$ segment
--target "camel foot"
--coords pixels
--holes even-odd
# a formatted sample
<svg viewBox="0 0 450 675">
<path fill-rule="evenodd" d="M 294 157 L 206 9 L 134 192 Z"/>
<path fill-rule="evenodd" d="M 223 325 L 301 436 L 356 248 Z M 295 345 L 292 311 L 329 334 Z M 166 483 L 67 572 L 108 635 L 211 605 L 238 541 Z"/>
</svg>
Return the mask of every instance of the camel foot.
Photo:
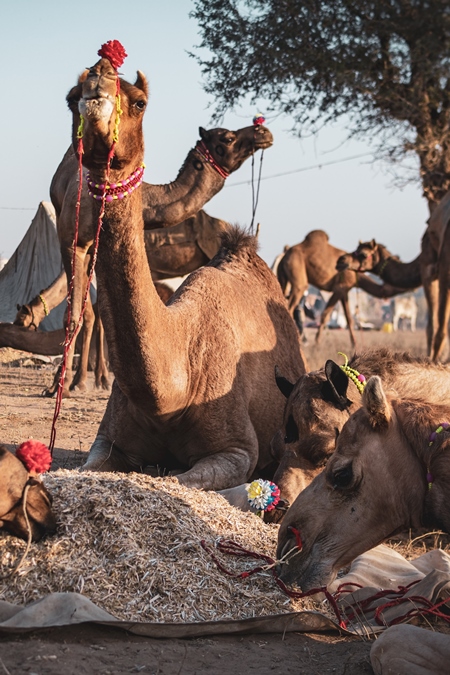
<svg viewBox="0 0 450 675">
<path fill-rule="evenodd" d="M 105 391 L 110 391 L 111 387 L 108 377 L 102 376 L 102 377 L 95 381 L 95 388 L 98 389 L 102 389 Z"/>
</svg>

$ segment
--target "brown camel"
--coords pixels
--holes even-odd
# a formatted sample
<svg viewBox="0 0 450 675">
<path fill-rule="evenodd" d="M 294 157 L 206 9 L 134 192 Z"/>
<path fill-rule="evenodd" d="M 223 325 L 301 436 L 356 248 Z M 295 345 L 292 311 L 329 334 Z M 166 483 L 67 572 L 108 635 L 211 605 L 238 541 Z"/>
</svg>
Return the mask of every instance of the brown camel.
<svg viewBox="0 0 450 675">
<path fill-rule="evenodd" d="M 321 230 L 313 230 L 305 237 L 304 241 L 288 249 L 278 265 L 277 274 L 283 293 L 290 282 L 291 288 L 288 298 L 288 306 L 292 317 L 307 288 L 310 284 L 323 291 L 328 291 L 332 293 L 321 316 L 320 324 L 315 338 L 318 343 L 335 305 L 340 299 L 348 326 L 352 347 L 356 345 L 353 323 L 348 300 L 348 293 L 350 289 L 357 286 L 363 290 L 377 297 L 389 297 L 402 291 L 386 285 L 380 286 L 362 274 L 357 274 L 350 271 L 336 272 L 336 263 L 344 251 L 331 245 L 327 234 Z"/>
<path fill-rule="evenodd" d="M 355 384 L 334 361 L 328 360 L 322 369 L 302 375 L 297 382 L 290 381 L 277 371 L 277 383 L 287 400 L 282 425 L 272 440 L 272 452 L 279 465 L 273 479 L 280 488 L 282 498 L 291 505 L 297 496 L 321 470 L 334 450 L 337 436 L 350 415 L 362 405 L 361 396 Z M 426 391 L 430 401 L 437 403 L 446 401 L 450 406 L 450 367 L 431 363 L 428 359 L 414 358 L 408 353 L 397 353 L 383 348 L 355 354 L 349 361 L 349 366 L 368 378 L 373 375 L 380 375 L 386 388 L 394 390 L 402 397 L 414 397 L 417 392 Z"/>
<path fill-rule="evenodd" d="M 146 230 L 144 235 L 147 254 L 154 281 L 186 275 L 208 263 L 220 248 L 220 236 L 230 225 L 226 222 L 208 215 L 204 210 L 200 210 L 195 216 L 169 228 L 159 228 L 151 230 Z"/>
<path fill-rule="evenodd" d="M 166 185 L 143 184 L 143 212 L 146 229 L 175 225 L 197 214 L 205 202 L 211 199 L 224 185 L 226 176 L 240 168 L 244 161 L 258 149 L 264 149 L 272 145 L 273 139 L 271 132 L 263 126 L 253 126 L 234 131 L 219 129 L 206 130 L 200 127 L 200 139 L 194 149 L 190 151 L 175 181 Z M 76 206 L 78 195 L 78 161 L 71 146 L 57 169 L 50 186 L 50 195 L 56 214 L 58 236 L 60 241 L 62 257 L 67 276 L 71 279 Z M 89 194 L 87 190 L 82 191 L 80 203 L 79 228 L 75 260 L 75 273 L 72 296 L 72 314 L 70 332 L 77 330 L 77 322 L 80 315 L 89 271 L 90 257 L 89 253 L 93 244 L 94 228 L 90 220 Z M 79 389 L 84 389 L 87 371 L 87 356 L 94 326 L 93 312 L 88 309 L 84 319 L 83 344 L 80 367 L 75 382 Z M 72 382 L 72 367 L 74 351 L 72 346 L 67 356 L 67 366 L 63 395 L 68 397 Z M 84 169 L 83 183 L 87 174 Z"/>
<path fill-rule="evenodd" d="M 427 354 L 436 360 L 439 355 L 434 354 L 433 347 L 438 324 L 438 283 L 437 266 L 434 262 L 435 259 L 428 234 L 426 232 L 422 240 L 421 252 L 414 260 L 408 263 L 401 262 L 398 256 L 392 255 L 384 245 L 378 243 L 373 239 L 367 242 L 361 242 L 353 253 L 345 253 L 339 259 L 336 266 L 339 271 L 350 270 L 358 272 L 371 272 L 378 275 L 387 283 L 403 289 L 406 291 L 415 289 L 423 285 L 428 308 L 427 333 Z"/>
<path fill-rule="evenodd" d="M 67 278 L 64 269 L 48 288 L 41 290 L 39 294 L 32 299 L 27 304 L 17 305 L 18 312 L 13 324 L 26 327 L 36 330 L 45 317 L 66 298 L 67 292 Z"/>
<path fill-rule="evenodd" d="M 281 568 L 281 578 L 286 583 L 298 583 L 304 591 L 330 583 L 339 570 L 359 555 L 384 541 L 395 532 L 424 526 L 450 531 L 450 433 L 441 425 L 450 419 L 450 404 L 430 404 L 427 389 L 419 389 L 414 399 L 388 399 L 379 376 L 373 376 L 367 382 L 362 397 L 363 406 L 352 415 L 342 429 L 336 443 L 336 449 L 323 471 L 299 496 L 287 513 L 280 527 L 277 557 L 288 555 L 288 563 Z M 304 545 L 299 552 L 295 535 L 299 536 Z M 297 555 L 289 557 L 291 551 Z"/>
<path fill-rule="evenodd" d="M 254 239 L 236 231 L 224 234 L 224 245 L 210 264 L 191 274 L 171 298 L 168 305 L 164 305 L 155 291 L 145 251 L 142 192 L 139 187 L 123 199 L 106 203 L 99 246 L 96 270 L 100 311 L 108 337 L 109 352 L 115 379 L 104 417 L 84 468 L 96 470 L 138 470 L 148 464 L 184 472 L 177 479 L 185 485 L 211 489 L 224 489 L 244 482 L 257 471 L 263 471 L 271 465 L 270 440 L 283 409 L 283 397 L 277 389 L 273 376 L 274 365 L 280 361 L 297 378 L 304 370 L 298 335 L 274 275 L 256 253 Z M 73 144 L 77 143 L 76 133 L 83 114 L 84 163 L 96 183 L 105 184 L 108 151 L 112 144 L 115 113 L 116 74 L 108 60 L 103 58 L 81 76 L 68 98 L 73 117 Z M 142 164 L 144 154 L 142 120 L 147 101 L 147 81 L 140 71 L 134 86 L 120 79 L 122 116 L 109 183 L 123 181 Z M 91 200 L 90 223 L 97 223 L 101 203 Z"/>
</svg>

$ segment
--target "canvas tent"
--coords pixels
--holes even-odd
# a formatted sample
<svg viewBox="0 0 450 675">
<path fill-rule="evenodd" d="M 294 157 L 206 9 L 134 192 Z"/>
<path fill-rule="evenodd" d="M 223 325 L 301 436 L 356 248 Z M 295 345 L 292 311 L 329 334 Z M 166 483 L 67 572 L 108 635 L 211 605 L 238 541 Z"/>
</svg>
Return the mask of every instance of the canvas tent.
<svg viewBox="0 0 450 675">
<path fill-rule="evenodd" d="M 42 201 L 39 206 L 30 226 L 16 250 L 0 273 L 0 322 L 13 322 L 17 313 L 17 304 L 25 304 L 53 282 L 62 270 L 62 262 L 59 241 L 57 236 L 55 211 L 51 203 Z M 48 331 L 62 328 L 66 302 L 64 301 L 47 316 L 40 325 L 40 329 Z"/>
</svg>

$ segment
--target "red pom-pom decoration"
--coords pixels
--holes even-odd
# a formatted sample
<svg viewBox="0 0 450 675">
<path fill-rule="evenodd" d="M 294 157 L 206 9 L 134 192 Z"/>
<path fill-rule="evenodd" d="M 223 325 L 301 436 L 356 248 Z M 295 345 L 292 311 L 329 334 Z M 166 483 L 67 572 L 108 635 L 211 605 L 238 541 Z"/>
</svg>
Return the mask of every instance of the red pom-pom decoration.
<svg viewBox="0 0 450 675">
<path fill-rule="evenodd" d="M 108 42 L 102 45 L 100 50 L 98 51 L 98 55 L 109 60 L 113 68 L 116 70 L 122 65 L 127 55 L 126 51 L 120 42 L 116 40 L 109 40 Z"/>
<path fill-rule="evenodd" d="M 258 114 L 253 117 L 253 125 L 256 126 L 263 125 L 265 122 L 266 121 L 264 116 L 262 114 Z"/>
<path fill-rule="evenodd" d="M 49 450 L 46 445 L 36 440 L 30 439 L 19 446 L 16 450 L 16 456 L 25 466 L 29 472 L 42 473 L 49 470 L 52 462 L 52 458 Z"/>
</svg>

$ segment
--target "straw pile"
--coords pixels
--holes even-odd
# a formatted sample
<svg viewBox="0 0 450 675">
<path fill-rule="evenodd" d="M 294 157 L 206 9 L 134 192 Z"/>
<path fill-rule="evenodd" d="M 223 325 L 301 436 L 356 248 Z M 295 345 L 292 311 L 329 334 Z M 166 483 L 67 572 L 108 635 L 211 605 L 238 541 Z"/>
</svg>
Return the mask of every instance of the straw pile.
<svg viewBox="0 0 450 675">
<path fill-rule="evenodd" d="M 310 600 L 292 602 L 275 584 L 270 571 L 244 579 L 235 579 L 224 574 L 200 545 L 202 538 L 212 545 L 220 537 L 232 539 L 251 550 L 275 557 L 278 526 L 266 524 L 255 515 L 238 511 L 216 493 L 184 488 L 173 478 L 152 478 L 143 474 L 82 473 L 66 470 L 59 470 L 45 475 L 44 480 L 54 499 L 53 507 L 58 519 L 58 535 L 34 544 L 17 573 L 0 581 L 0 599 L 19 604 L 27 604 L 50 593 L 72 591 L 82 593 L 99 606 L 121 620 L 165 622 L 189 622 L 205 620 L 236 619 L 316 608 Z M 24 542 L 5 534 L 0 536 L 0 577 L 12 569 L 24 550 Z M 238 572 L 255 567 L 258 561 L 218 555 L 225 566 Z"/>
</svg>

